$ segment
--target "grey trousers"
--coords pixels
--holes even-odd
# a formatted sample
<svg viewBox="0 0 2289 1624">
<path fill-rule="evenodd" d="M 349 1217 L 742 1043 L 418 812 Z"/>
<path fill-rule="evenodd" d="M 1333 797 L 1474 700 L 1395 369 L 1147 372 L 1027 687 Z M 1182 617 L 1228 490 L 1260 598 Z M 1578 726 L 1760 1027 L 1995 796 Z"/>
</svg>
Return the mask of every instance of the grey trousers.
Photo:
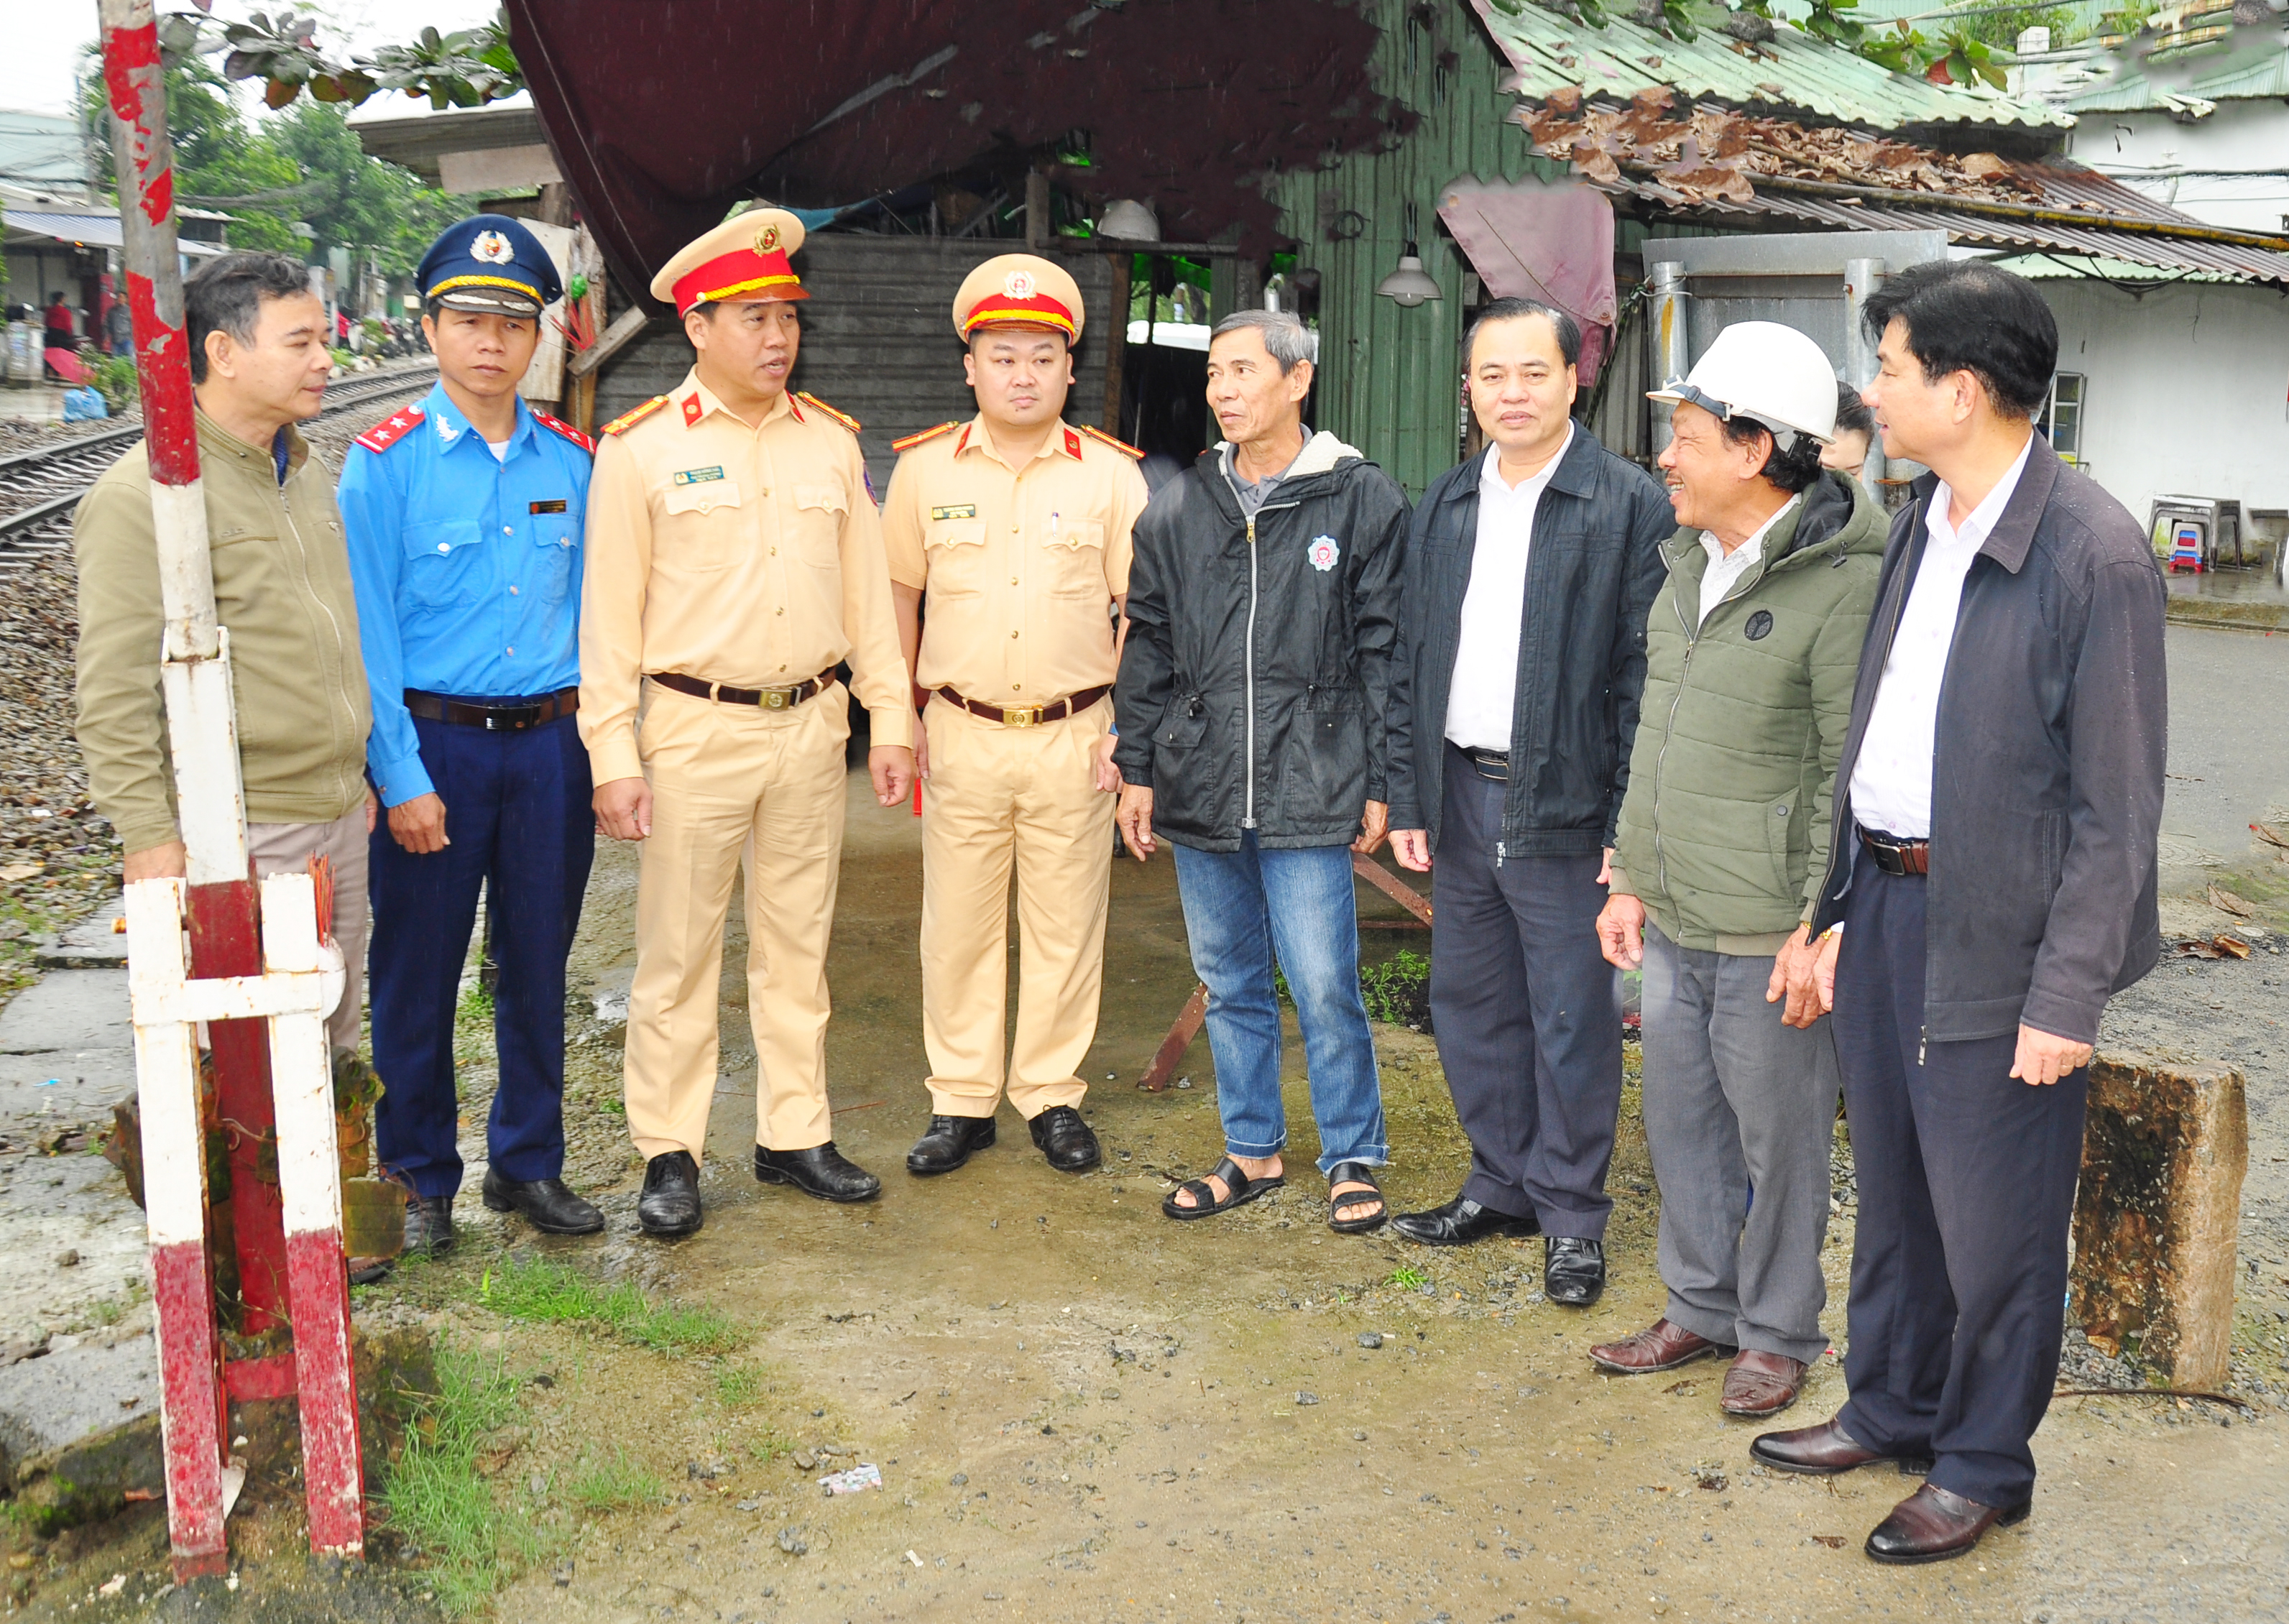
<svg viewBox="0 0 2289 1624">
<path fill-rule="evenodd" d="M 1649 922 L 1645 931 L 1642 997 L 1643 1118 L 1661 1197 L 1658 1254 L 1671 1323 L 1714 1341 L 1814 1362 L 1829 1345 L 1818 1322 L 1826 1298 L 1820 1259 L 1830 1204 L 1830 1154 L 1840 1083 L 1830 1018 L 1806 1031 L 1782 1023 L 1782 1004 L 1765 1001 L 1773 959 L 1679 948 Z"/>
<path fill-rule="evenodd" d="M 346 981 L 341 999 L 327 1020 L 330 1048 L 356 1050 L 362 1030 L 363 976 L 370 916 L 368 888 L 368 834 L 363 801 L 338 819 L 327 824 L 249 824 L 249 848 L 258 880 L 277 873 L 305 872 L 312 856 L 323 855 L 331 862 L 334 904 L 329 929 L 345 959 Z"/>
</svg>

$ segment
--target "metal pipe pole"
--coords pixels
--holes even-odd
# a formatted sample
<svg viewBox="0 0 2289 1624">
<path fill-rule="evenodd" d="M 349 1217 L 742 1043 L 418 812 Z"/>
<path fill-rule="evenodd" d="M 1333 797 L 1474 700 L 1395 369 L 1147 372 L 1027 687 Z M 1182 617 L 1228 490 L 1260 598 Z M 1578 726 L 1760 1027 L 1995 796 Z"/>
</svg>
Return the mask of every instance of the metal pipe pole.
<svg viewBox="0 0 2289 1624">
<path fill-rule="evenodd" d="M 1876 376 L 1878 366 L 1876 338 L 1868 333 L 1863 317 L 1866 300 L 1882 286 L 1888 274 L 1885 259 L 1862 258 L 1846 260 L 1845 267 L 1846 317 L 1846 381 L 1856 390 L 1864 391 Z M 1872 435 L 1862 477 L 1873 489 L 1886 476 L 1887 465 L 1879 434 Z"/>
<path fill-rule="evenodd" d="M 1650 266 L 1652 318 L 1647 328 L 1653 379 L 1659 387 L 1684 378 L 1690 370 L 1686 271 L 1682 264 L 1663 261 Z M 1651 404 L 1651 451 L 1655 458 L 1666 450 L 1672 437 L 1673 408 L 1657 400 Z"/>
<path fill-rule="evenodd" d="M 173 744 L 189 873 L 195 881 L 248 883 L 243 830 L 192 814 L 226 776 L 235 790 L 238 766 L 234 739 L 226 760 L 186 774 L 184 765 L 219 724 L 228 739 L 231 711 L 227 656 L 212 589 L 175 230 L 164 91 L 153 0 L 100 0 L 104 71 L 123 226 L 123 251 L 142 399 L 164 621 L 163 687 Z M 174 1026 L 166 1039 L 138 1037 L 138 1066 L 159 1362 L 171 1548 L 177 1581 L 224 1571 L 226 1421 L 219 1341 L 206 1254 L 206 1190 L 197 1095 L 197 1058 L 188 1026 Z M 181 973 L 180 931 L 147 932 L 142 953 L 131 935 L 131 975 L 156 973 L 155 957 L 171 951 Z M 147 887 L 169 888 L 157 917 L 178 917 L 177 881 L 154 880 L 130 888 L 131 914 Z"/>
</svg>

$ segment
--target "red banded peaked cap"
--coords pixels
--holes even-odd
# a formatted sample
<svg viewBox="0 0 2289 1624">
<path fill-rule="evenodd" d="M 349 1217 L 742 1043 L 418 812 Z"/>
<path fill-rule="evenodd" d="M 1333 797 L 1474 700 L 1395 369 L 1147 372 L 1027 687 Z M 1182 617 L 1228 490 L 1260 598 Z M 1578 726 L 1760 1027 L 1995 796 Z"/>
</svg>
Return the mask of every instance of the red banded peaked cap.
<svg viewBox="0 0 2289 1624">
<path fill-rule="evenodd" d="M 973 269 L 963 281 L 953 301 L 952 314 L 956 333 L 966 342 L 974 332 L 984 328 L 1020 325 L 1043 327 L 1062 332 L 1069 341 L 1079 339 L 1084 322 L 1082 298 L 1076 281 L 1061 266 L 1047 259 L 1029 254 L 1006 254 L 991 259 Z"/>
<path fill-rule="evenodd" d="M 808 298 L 790 264 L 790 256 L 801 248 L 806 236 L 802 222 L 787 211 L 768 208 L 746 211 L 718 225 L 676 253 L 650 281 L 650 291 L 654 299 L 673 303 L 681 316 L 705 302 L 793 300 Z"/>
</svg>

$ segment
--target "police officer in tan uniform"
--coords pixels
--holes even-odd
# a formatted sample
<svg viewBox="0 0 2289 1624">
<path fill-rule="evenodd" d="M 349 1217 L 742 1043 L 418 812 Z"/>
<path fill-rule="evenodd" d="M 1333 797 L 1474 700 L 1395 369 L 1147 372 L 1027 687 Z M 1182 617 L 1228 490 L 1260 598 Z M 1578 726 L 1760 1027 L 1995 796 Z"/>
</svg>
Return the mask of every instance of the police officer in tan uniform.
<svg viewBox="0 0 2289 1624">
<path fill-rule="evenodd" d="M 767 208 L 730 219 L 680 251 L 651 283 L 653 297 L 674 303 L 698 355 L 682 384 L 604 427 L 590 490 L 580 646 L 580 732 L 591 755 L 598 826 L 614 839 L 643 841 L 626 1061 L 626 1113 L 647 1168 L 637 1213 L 645 1232 L 668 1238 L 697 1230 L 702 1220 L 697 1175 L 717 1071 L 718 984 L 729 892 L 744 860 L 750 1014 L 759 1062 L 756 1177 L 839 1202 L 873 1198 L 880 1183 L 833 1146 L 823 1062 L 829 1004 L 824 970 L 843 832 L 847 697 L 834 669 L 846 659 L 871 719 L 870 774 L 881 805 L 898 806 L 912 787 L 911 718 L 880 528 L 850 418 L 786 387 L 801 338 L 794 302 L 807 297 L 788 262 L 804 231 L 793 215 Z"/>
<path fill-rule="evenodd" d="M 1062 420 L 1084 313 L 1077 284 L 1059 266 L 1030 255 L 1003 255 L 978 267 L 962 283 L 952 312 L 979 414 L 900 441 L 882 521 L 904 646 L 926 702 L 915 735 L 924 792 L 923 1015 L 933 1116 L 906 1161 L 914 1174 L 949 1173 L 995 1140 L 994 1113 L 1005 1088 L 1051 1167 L 1077 1174 L 1098 1164 L 1099 1145 L 1077 1109 L 1087 1090 L 1077 1071 L 1093 1039 L 1098 1013 L 1117 776 L 1110 765 L 1112 687 L 1117 668 L 1116 611 L 1127 596 L 1131 527 L 1148 498 L 1135 448 Z M 1005 1070 L 1008 896 L 1015 867 L 1021 951 L 1016 1040 Z"/>
</svg>

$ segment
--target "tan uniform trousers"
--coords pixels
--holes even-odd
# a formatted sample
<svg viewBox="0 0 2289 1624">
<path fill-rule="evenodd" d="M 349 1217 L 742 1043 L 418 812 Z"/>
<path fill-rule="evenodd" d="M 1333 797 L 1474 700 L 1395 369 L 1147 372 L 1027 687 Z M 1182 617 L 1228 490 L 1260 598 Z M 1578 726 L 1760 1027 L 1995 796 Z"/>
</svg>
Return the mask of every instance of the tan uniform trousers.
<svg viewBox="0 0 2289 1624">
<path fill-rule="evenodd" d="M 923 816 L 924 885 L 921 934 L 924 1031 L 934 1114 L 991 1117 L 1003 1092 L 1008 964 L 1008 901 L 1014 857 L 1020 942 L 1018 1017 L 1006 1087 L 1010 1101 L 1027 1119 L 1053 1106 L 1080 1104 L 1087 1087 L 1076 1072 L 1093 1041 L 1099 1011 L 1115 798 L 1094 788 L 1094 753 L 1111 726 L 1112 705 L 1102 699 L 1081 715 L 1029 728 L 1006 728 L 934 697 L 923 714 L 930 752 Z"/>
<path fill-rule="evenodd" d="M 744 865 L 750 1020 L 759 1062 L 757 1142 L 780 1151 L 817 1147 L 833 1137 L 824 1064 L 829 1002 L 825 969 L 844 829 L 848 692 L 839 684 L 787 711 L 721 704 L 646 683 L 637 744 L 654 800 L 651 834 L 642 843 L 637 913 L 637 963 L 631 990 L 626 1055 L 626 1105 L 633 1142 L 646 1158 L 682 1149 L 701 1158 L 719 1063 L 719 994 L 724 927 L 735 870 Z"/>
</svg>

